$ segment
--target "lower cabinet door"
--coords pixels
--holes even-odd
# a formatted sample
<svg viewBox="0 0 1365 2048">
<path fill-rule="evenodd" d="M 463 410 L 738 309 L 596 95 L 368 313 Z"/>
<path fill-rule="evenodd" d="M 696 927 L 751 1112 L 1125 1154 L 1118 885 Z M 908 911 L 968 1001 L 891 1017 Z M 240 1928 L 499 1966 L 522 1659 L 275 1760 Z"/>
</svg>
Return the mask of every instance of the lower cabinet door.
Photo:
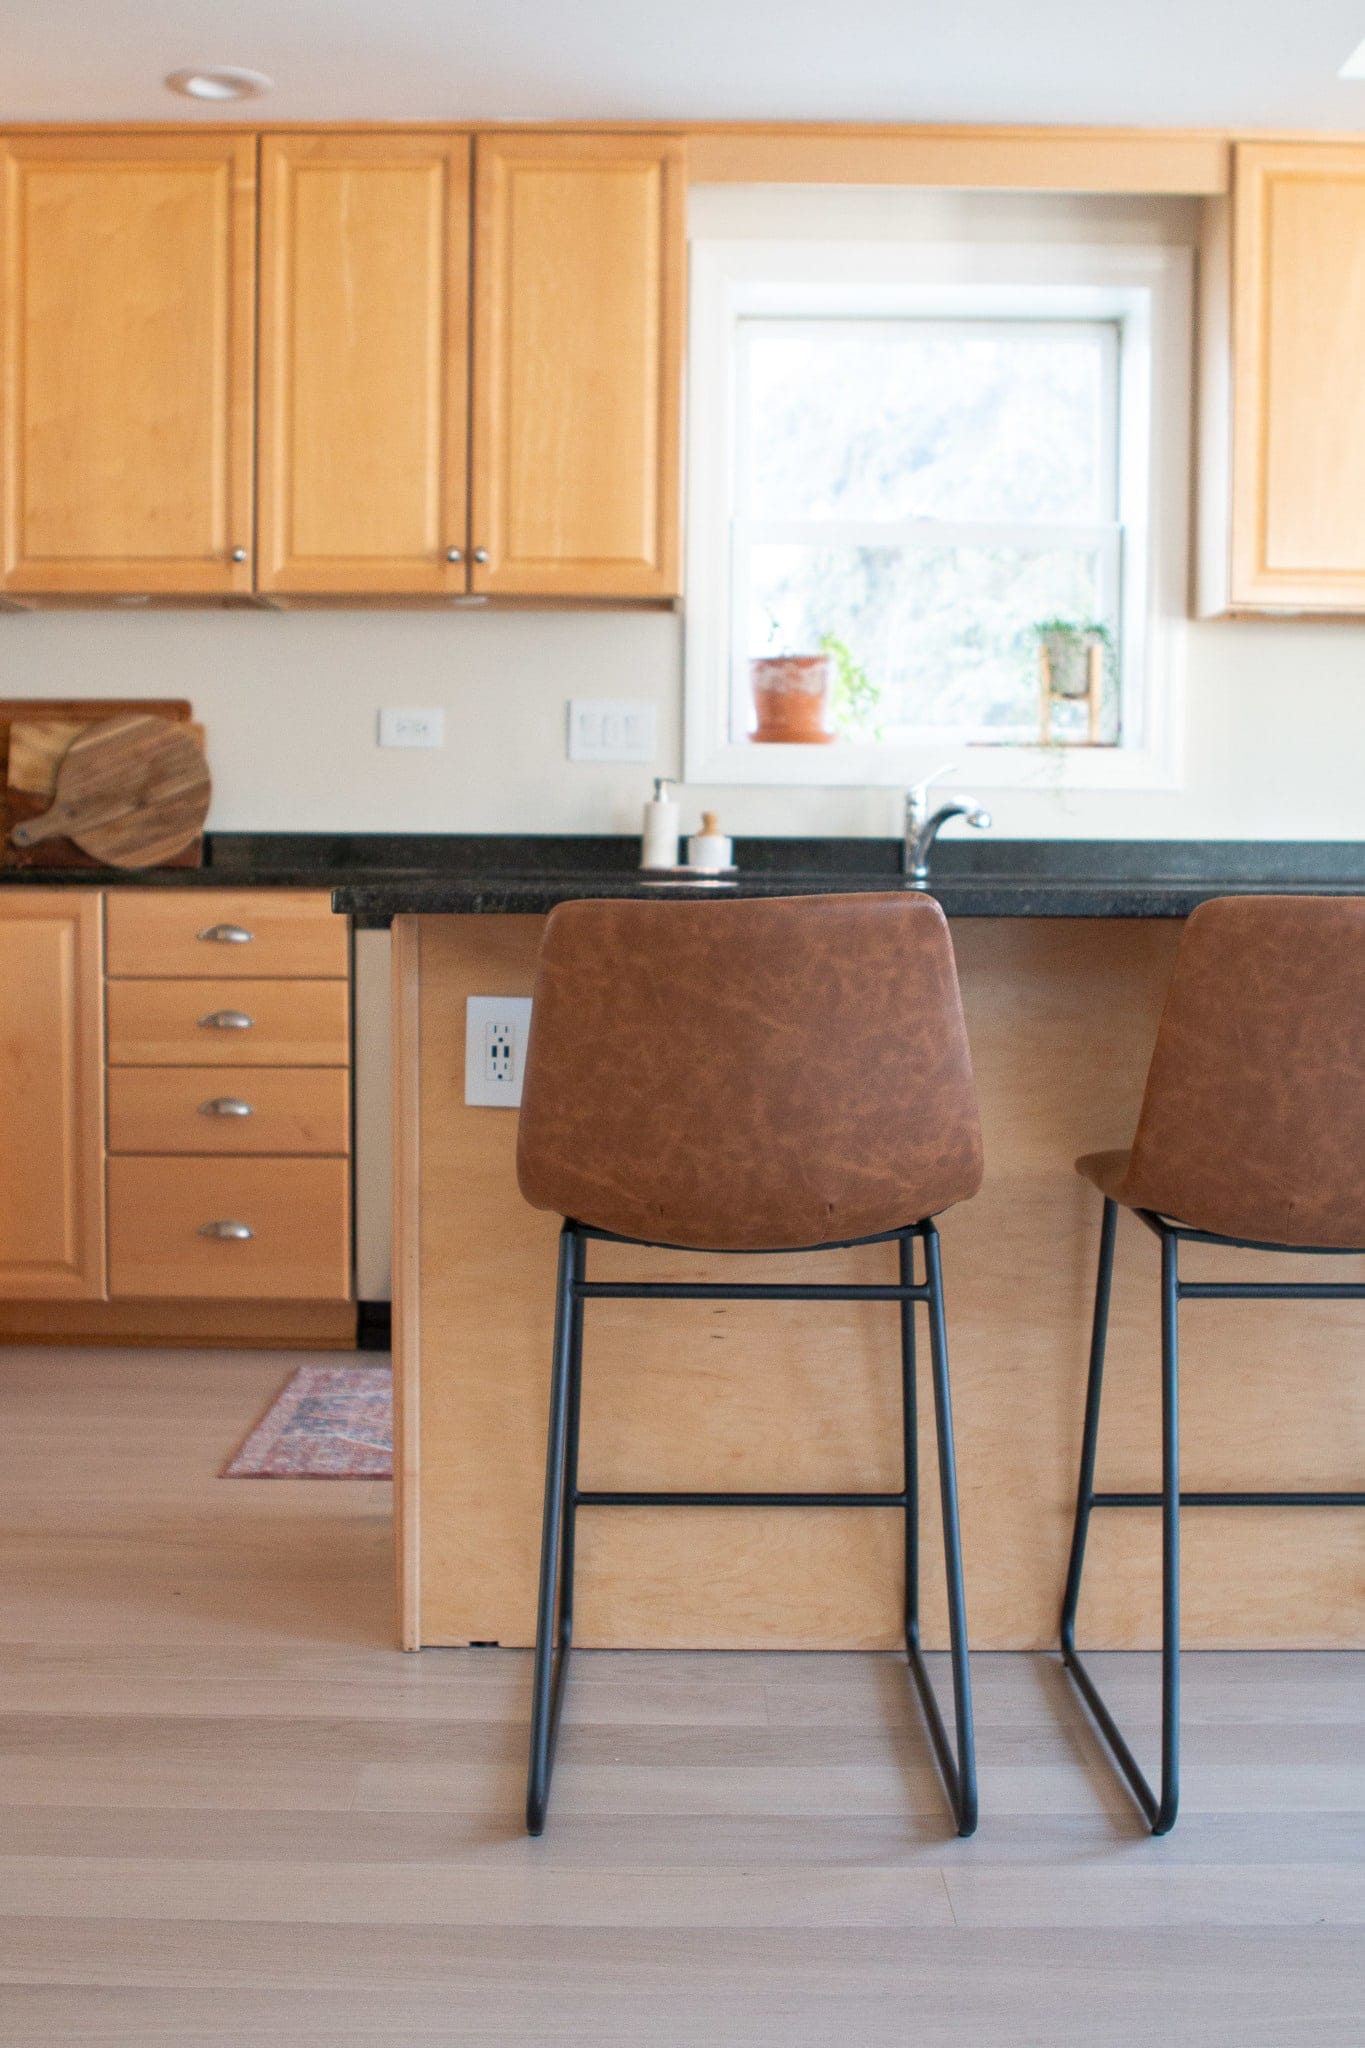
<svg viewBox="0 0 1365 2048">
<path fill-rule="evenodd" d="M 108 1169 L 110 1295 L 116 1299 L 194 1298 L 347 1300 L 351 1292 L 349 1169 L 344 1159 L 296 1159 L 111 1157 Z"/>
<path fill-rule="evenodd" d="M 99 1300 L 105 1293 L 104 1136 L 102 1012 L 102 900 L 99 892 L 82 889 L 24 887 L 0 895 L 0 1300 Z"/>
</svg>

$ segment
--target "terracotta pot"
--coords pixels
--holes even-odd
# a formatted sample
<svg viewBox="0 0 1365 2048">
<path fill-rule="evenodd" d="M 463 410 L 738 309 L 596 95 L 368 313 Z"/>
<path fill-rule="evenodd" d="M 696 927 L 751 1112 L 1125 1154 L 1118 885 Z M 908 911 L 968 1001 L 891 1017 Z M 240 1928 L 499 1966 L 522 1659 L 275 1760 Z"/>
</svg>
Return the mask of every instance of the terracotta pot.
<svg viewBox="0 0 1365 2048">
<path fill-rule="evenodd" d="M 831 719 L 831 656 L 823 654 L 754 657 L 750 664 L 752 694 L 758 723 L 750 738 L 757 743 L 795 744 L 830 743 L 836 738 Z"/>
</svg>

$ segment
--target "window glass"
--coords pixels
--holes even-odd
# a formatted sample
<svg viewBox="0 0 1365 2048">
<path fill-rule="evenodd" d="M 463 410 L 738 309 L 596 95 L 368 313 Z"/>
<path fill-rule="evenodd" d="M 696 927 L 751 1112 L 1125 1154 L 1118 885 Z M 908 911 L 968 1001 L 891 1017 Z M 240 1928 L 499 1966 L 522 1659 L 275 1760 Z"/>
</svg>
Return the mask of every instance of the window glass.
<svg viewBox="0 0 1365 2048">
<path fill-rule="evenodd" d="M 1105 437 L 1111 410 L 1116 330 L 1105 323 L 828 321 L 741 323 L 741 344 L 747 341 L 749 509 L 755 519 L 1090 521 L 1113 517 L 1113 474 Z"/>
<path fill-rule="evenodd" d="M 835 704 L 838 738 L 899 741 L 938 727 L 987 741 L 1036 744 L 1040 734 L 1039 630 L 1051 621 L 1104 629 L 1104 701 L 1099 730 L 1061 706 L 1051 736 L 1120 739 L 1118 649 L 1122 552 L 1118 513 L 1119 325 L 1103 319 L 742 317 L 735 324 L 736 469 L 732 481 L 732 741 L 752 736 L 757 721 L 749 665 L 755 657 L 835 650 L 845 678 Z"/>
</svg>

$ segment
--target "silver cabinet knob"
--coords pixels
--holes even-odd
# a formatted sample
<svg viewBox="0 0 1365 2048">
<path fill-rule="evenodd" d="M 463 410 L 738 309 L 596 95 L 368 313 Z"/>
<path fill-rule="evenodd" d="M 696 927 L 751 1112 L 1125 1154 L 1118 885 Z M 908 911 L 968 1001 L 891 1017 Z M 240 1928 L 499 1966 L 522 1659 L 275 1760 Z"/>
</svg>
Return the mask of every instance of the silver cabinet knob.
<svg viewBox="0 0 1365 2048">
<path fill-rule="evenodd" d="M 197 933 L 197 939 L 202 942 L 221 943 L 238 945 L 253 942 L 254 934 L 240 925 L 229 923 L 223 923 L 204 928 Z"/>
<path fill-rule="evenodd" d="M 248 558 L 248 551 L 245 547 L 239 546 L 233 548 L 231 552 L 231 558 L 234 563 L 245 563 Z"/>
<path fill-rule="evenodd" d="M 447 561 L 451 563 L 460 563 L 463 559 L 463 552 L 461 548 L 452 546 L 447 548 L 445 552 Z"/>
<path fill-rule="evenodd" d="M 486 564 L 489 559 L 489 554 L 487 550 L 483 548 L 474 548 L 472 557 L 475 563 L 482 564 Z"/>
<path fill-rule="evenodd" d="M 245 1241 L 254 1238 L 254 1231 L 243 1222 L 227 1219 L 219 1219 L 202 1223 L 198 1228 L 198 1234 L 212 1239 Z"/>
<path fill-rule="evenodd" d="M 197 1107 L 199 1115 L 223 1118 L 244 1118 L 253 1115 L 253 1106 L 237 1098 L 227 1097 L 208 1099 Z"/>
<path fill-rule="evenodd" d="M 200 1028 L 227 1030 L 244 1030 L 252 1028 L 254 1020 L 242 1011 L 229 1009 L 203 1015 L 198 1021 Z"/>
</svg>

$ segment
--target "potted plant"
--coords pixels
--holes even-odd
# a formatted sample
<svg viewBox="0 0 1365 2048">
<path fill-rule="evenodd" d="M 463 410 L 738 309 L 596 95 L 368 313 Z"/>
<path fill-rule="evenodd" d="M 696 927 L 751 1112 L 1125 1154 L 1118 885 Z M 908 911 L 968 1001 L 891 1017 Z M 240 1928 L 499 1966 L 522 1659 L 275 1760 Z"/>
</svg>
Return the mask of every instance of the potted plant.
<svg viewBox="0 0 1365 2048">
<path fill-rule="evenodd" d="M 822 635 L 821 646 L 832 659 L 834 666 L 831 700 L 832 721 L 839 738 L 849 740 L 881 740 L 882 734 L 877 718 L 881 700 L 881 686 L 870 679 L 864 666 L 856 660 L 846 642 L 833 633 Z"/>
<path fill-rule="evenodd" d="M 1114 676 L 1114 645 L 1109 626 L 1102 621 L 1057 618 L 1040 621 L 1033 629 L 1037 650 L 1040 697 L 1040 738 L 1044 746 L 1056 744 L 1053 728 L 1053 706 L 1059 702 L 1086 703 L 1086 744 L 1101 745 L 1106 680 Z"/>
<path fill-rule="evenodd" d="M 826 649 L 816 653 L 796 652 L 779 646 L 779 650 L 750 658 L 750 681 L 757 725 L 750 738 L 756 743 L 771 744 L 831 743 L 836 737 L 832 716 L 832 656 Z M 769 645 L 781 643 L 777 619 L 769 613 Z"/>
<path fill-rule="evenodd" d="M 1053 618 L 1038 623 L 1033 630 L 1040 649 L 1046 656 L 1052 695 L 1059 698 L 1080 699 L 1089 695 L 1092 673 L 1092 649 L 1099 651 L 1102 664 L 1106 669 L 1112 660 L 1113 644 L 1109 627 L 1104 622 Z"/>
</svg>

